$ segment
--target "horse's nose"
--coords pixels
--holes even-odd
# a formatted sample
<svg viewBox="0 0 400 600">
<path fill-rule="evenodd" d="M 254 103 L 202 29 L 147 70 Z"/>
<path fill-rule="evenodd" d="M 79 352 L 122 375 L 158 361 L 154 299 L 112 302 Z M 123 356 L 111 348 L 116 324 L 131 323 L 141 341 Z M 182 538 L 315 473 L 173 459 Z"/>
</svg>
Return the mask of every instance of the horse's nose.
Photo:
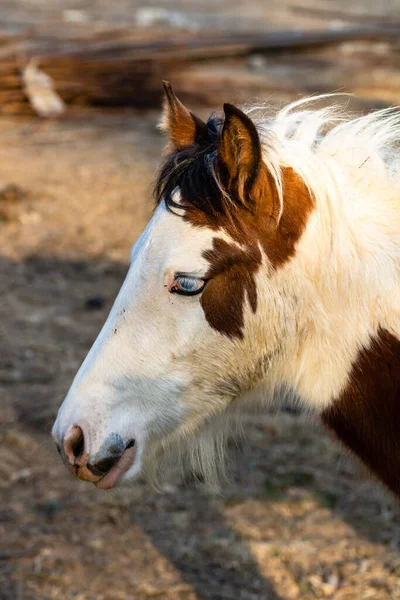
<svg viewBox="0 0 400 600">
<path fill-rule="evenodd" d="M 80 479 L 92 482 L 104 489 L 107 489 L 114 486 L 122 475 L 131 465 L 134 459 L 136 453 L 135 440 L 131 438 L 125 444 L 120 435 L 113 433 L 109 435 L 97 452 L 90 454 L 89 443 L 85 439 L 85 435 L 83 429 L 77 425 L 73 425 L 67 432 L 64 437 L 62 443 L 62 450 L 57 442 L 57 438 L 55 434 L 57 447 L 64 461 L 76 475 Z"/>
</svg>

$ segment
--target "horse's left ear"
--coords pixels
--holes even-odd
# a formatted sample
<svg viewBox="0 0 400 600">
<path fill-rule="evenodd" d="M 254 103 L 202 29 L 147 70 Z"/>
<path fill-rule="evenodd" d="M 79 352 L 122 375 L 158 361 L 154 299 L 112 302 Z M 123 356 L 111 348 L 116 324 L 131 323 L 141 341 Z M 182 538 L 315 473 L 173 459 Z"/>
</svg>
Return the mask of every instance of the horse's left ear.
<svg viewBox="0 0 400 600">
<path fill-rule="evenodd" d="M 171 85 L 168 81 L 163 81 L 165 93 L 165 98 L 164 109 L 160 127 L 164 131 L 168 132 L 174 149 L 182 149 L 191 145 L 204 138 L 207 139 L 207 128 L 204 122 L 186 108 L 174 93 Z"/>
<path fill-rule="evenodd" d="M 250 199 L 257 201 L 258 192 L 262 186 L 261 178 L 264 174 L 265 168 L 262 158 L 262 151 L 260 139 L 254 123 L 243 111 L 231 104 L 224 104 L 225 121 L 222 131 L 218 154 L 222 169 L 227 177 L 227 184 L 228 188 L 234 189 L 238 197 L 245 205 L 249 203 Z"/>
</svg>

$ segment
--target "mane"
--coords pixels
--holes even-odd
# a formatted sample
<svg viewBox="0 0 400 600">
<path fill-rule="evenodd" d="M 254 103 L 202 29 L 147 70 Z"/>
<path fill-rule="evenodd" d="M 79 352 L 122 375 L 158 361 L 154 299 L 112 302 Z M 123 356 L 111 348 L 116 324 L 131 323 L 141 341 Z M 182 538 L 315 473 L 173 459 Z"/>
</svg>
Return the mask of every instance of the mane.
<svg viewBox="0 0 400 600">
<path fill-rule="evenodd" d="M 301 177 L 314 197 L 317 204 L 327 200 L 331 205 L 344 193 L 338 186 L 345 180 L 353 186 L 360 186 L 366 190 L 373 184 L 376 190 L 377 180 L 387 181 L 388 177 L 398 176 L 400 153 L 400 111 L 398 107 L 384 109 L 358 117 L 348 113 L 345 108 L 335 104 L 322 108 L 316 108 L 316 104 L 322 101 L 337 99 L 336 93 L 308 98 L 294 102 L 271 116 L 265 116 L 261 107 L 250 107 L 244 110 L 254 119 L 264 149 L 263 158 L 273 175 L 286 166 L 293 168 Z"/>
<path fill-rule="evenodd" d="M 227 213 L 231 201 L 217 174 L 215 166 L 217 158 L 218 146 L 222 128 L 222 120 L 217 117 L 211 117 L 207 123 L 210 138 L 208 142 L 199 142 L 186 148 L 172 152 L 161 167 L 155 189 L 155 199 L 157 205 L 164 199 L 169 209 L 182 208 L 176 206 L 172 197 L 176 187 L 180 187 L 182 197 L 185 201 L 185 209 L 195 208 L 210 215 Z"/>
<path fill-rule="evenodd" d="M 345 109 L 335 104 L 322 108 L 317 107 L 318 103 L 337 99 L 337 93 L 298 100 L 278 111 L 264 106 L 245 106 L 241 108 L 253 121 L 258 131 L 262 147 L 264 161 L 275 183 L 280 205 L 280 217 L 284 209 L 284 193 L 281 174 L 284 167 L 291 167 L 299 174 L 317 203 L 327 199 L 331 204 L 340 193 L 339 183 L 350 176 L 354 186 L 361 180 L 365 189 L 379 178 L 383 180 L 398 175 L 400 155 L 400 109 L 388 108 L 359 117 L 347 113 Z M 170 154 L 161 168 L 155 188 L 155 197 L 157 204 L 164 199 L 168 208 L 173 209 L 174 203 L 171 196 L 176 186 L 180 187 L 185 209 L 198 209 L 210 215 L 227 214 L 237 202 L 221 182 L 217 169 L 218 147 L 223 121 L 220 117 L 212 116 L 207 124 L 214 134 L 208 144 L 196 144 L 182 150 L 175 151 Z"/>
</svg>

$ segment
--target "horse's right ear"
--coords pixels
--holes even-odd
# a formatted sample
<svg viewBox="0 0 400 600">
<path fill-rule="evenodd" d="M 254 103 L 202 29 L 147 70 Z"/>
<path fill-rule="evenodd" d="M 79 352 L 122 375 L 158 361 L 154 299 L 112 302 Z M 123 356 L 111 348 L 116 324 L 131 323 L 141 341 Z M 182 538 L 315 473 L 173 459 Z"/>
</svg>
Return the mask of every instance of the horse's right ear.
<svg viewBox="0 0 400 600">
<path fill-rule="evenodd" d="M 205 123 L 187 109 L 174 93 L 169 82 L 163 81 L 165 97 L 164 107 L 162 119 L 159 127 L 163 131 L 168 132 L 173 149 L 182 149 L 191 145 L 202 139 L 207 139 L 207 127 Z"/>
<path fill-rule="evenodd" d="M 228 177 L 227 186 L 235 189 L 237 197 L 241 199 L 244 205 L 248 204 L 250 199 L 257 201 L 264 191 L 267 184 L 266 179 L 266 169 L 262 157 L 262 151 L 260 139 L 255 125 L 247 115 L 234 105 L 224 104 L 225 121 L 222 131 L 218 155 Z"/>
</svg>

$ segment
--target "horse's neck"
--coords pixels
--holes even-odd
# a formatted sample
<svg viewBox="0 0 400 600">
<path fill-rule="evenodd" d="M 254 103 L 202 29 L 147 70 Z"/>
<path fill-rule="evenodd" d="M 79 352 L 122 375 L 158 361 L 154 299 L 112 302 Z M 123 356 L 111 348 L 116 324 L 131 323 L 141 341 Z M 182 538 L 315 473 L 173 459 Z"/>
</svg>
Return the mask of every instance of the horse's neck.
<svg viewBox="0 0 400 600">
<path fill-rule="evenodd" d="M 400 495 L 400 206 L 388 184 L 382 187 L 378 186 L 363 197 L 361 184 L 358 197 L 356 188 L 351 191 L 350 205 L 336 211 L 330 224 L 333 241 L 328 241 L 328 231 L 321 232 L 320 223 L 325 221 L 320 214 L 299 247 L 299 266 L 305 266 L 311 248 L 320 253 L 320 266 L 316 260 L 315 279 L 309 290 L 309 321 L 294 348 L 295 353 L 289 367 L 294 388 L 307 405 L 317 409 L 323 421 L 393 491 Z M 334 216 L 346 215 L 342 225 Z M 323 234 L 327 242 L 324 247 Z"/>
</svg>

